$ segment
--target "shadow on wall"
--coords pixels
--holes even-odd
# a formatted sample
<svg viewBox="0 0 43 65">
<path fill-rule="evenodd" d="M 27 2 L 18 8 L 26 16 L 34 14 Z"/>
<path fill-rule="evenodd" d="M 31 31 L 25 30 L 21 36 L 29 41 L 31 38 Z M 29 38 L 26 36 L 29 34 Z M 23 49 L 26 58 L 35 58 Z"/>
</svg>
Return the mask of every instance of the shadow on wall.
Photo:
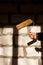
<svg viewBox="0 0 43 65">
<path fill-rule="evenodd" d="M 42 65 L 43 65 L 43 41 L 41 41 L 41 48 L 36 48 L 37 51 L 39 52 L 40 51 L 42 55 L 41 55 L 41 62 L 42 62 Z M 41 26 L 41 32 L 43 32 L 43 26 Z M 40 63 L 40 62 L 39 63 Z M 40 64 L 41 65 L 41 64 Z"/>
<path fill-rule="evenodd" d="M 42 55 L 41 60 L 42 58 L 42 65 L 43 65 L 43 41 L 41 41 L 41 49 Z M 43 27 L 41 25 L 41 32 L 43 32 Z"/>
<path fill-rule="evenodd" d="M 18 31 L 15 25 L 13 28 L 13 54 L 12 61 L 12 65 L 18 65 L 17 61 L 18 63 L 18 47 L 16 46 L 16 42 L 18 45 Z M 15 38 L 17 36 L 16 40 L 15 42 Z"/>
</svg>

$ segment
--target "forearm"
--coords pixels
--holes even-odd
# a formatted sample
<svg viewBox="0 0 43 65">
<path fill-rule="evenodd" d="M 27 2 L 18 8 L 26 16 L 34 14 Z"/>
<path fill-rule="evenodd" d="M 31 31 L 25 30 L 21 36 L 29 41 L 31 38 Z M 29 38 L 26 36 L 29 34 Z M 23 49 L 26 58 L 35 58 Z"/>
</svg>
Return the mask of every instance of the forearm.
<svg viewBox="0 0 43 65">
<path fill-rule="evenodd" d="M 43 41 L 43 33 L 37 33 L 37 39 L 41 41 Z"/>
</svg>

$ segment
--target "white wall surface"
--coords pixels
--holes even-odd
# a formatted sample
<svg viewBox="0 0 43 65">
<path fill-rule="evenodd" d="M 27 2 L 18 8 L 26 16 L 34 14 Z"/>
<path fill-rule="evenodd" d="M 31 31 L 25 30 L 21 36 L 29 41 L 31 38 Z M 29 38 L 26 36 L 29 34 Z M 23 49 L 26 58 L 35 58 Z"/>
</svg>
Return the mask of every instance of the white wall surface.
<svg viewBox="0 0 43 65">
<path fill-rule="evenodd" d="M 39 26 L 29 26 L 31 27 L 27 26 L 29 27 L 25 27 L 19 30 L 18 31 L 19 34 L 18 39 L 18 44 L 15 45 L 18 45 L 18 65 L 41 65 L 41 52 L 38 52 L 34 49 L 37 48 L 41 48 L 41 41 L 38 40 L 34 43 L 29 46 L 28 45 L 27 43 L 33 40 L 29 38 L 31 37 L 28 36 L 29 32 L 35 32 L 36 33 L 41 32 L 41 27 Z M 16 42 L 17 36 L 15 36 L 15 44 Z M 40 59 L 39 60 L 39 58 L 40 58 Z"/>
<path fill-rule="evenodd" d="M 31 27 L 27 26 L 29 27 L 25 27 L 19 30 L 18 31 L 18 37 L 16 34 L 14 39 L 15 41 L 14 45 L 15 43 L 16 47 L 14 47 L 14 65 L 16 65 L 16 62 L 17 64 L 18 65 L 41 65 L 42 62 L 41 57 L 41 52 L 38 52 L 34 49 L 37 48 L 41 48 L 41 41 L 38 40 L 34 43 L 28 46 L 28 44 L 27 43 L 33 40 L 29 38 L 31 37 L 28 36 L 29 32 L 37 32 L 35 33 L 41 32 L 41 27 L 39 26 L 29 26 Z M 12 65 L 12 61 L 13 49 L 13 45 L 12 47 L 13 44 L 13 28 L 0 28 L 0 65 Z M 17 53 L 18 50 L 18 55 Z M 15 32 L 15 31 L 14 30 L 14 32 Z M 17 40 L 17 38 L 18 38 L 18 39 Z M 17 41 L 18 41 L 18 42 L 17 43 Z M 17 57 L 18 57 L 19 58 L 17 58 Z M 17 62 L 16 61 L 17 59 Z"/>
<path fill-rule="evenodd" d="M 11 65 L 12 60 L 11 62 L 12 58 L 12 53 L 13 49 L 12 51 L 13 47 L 12 48 L 13 41 L 12 43 L 13 35 L 13 28 L 0 28 L 0 65 Z"/>
</svg>

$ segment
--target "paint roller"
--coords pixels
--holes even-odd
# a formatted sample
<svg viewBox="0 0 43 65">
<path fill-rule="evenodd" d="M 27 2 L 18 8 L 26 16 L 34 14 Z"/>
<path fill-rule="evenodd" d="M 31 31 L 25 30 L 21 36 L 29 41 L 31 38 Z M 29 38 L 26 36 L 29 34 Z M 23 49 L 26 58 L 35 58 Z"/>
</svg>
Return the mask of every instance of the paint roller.
<svg viewBox="0 0 43 65">
<path fill-rule="evenodd" d="M 16 28 L 19 30 L 20 29 L 33 23 L 34 22 L 30 19 L 29 19 L 27 20 L 26 20 L 22 22 L 21 23 L 16 25 Z"/>
</svg>

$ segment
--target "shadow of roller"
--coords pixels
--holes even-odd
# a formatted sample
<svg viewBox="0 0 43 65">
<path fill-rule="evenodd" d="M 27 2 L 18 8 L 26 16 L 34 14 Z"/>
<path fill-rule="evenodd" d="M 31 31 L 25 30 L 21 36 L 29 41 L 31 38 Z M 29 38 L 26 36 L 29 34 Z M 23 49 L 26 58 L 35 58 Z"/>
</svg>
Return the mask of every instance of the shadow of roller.
<svg viewBox="0 0 43 65">
<path fill-rule="evenodd" d="M 26 44 L 30 45 L 36 42 L 37 40 L 38 39 L 34 39 L 28 43 Z"/>
</svg>

